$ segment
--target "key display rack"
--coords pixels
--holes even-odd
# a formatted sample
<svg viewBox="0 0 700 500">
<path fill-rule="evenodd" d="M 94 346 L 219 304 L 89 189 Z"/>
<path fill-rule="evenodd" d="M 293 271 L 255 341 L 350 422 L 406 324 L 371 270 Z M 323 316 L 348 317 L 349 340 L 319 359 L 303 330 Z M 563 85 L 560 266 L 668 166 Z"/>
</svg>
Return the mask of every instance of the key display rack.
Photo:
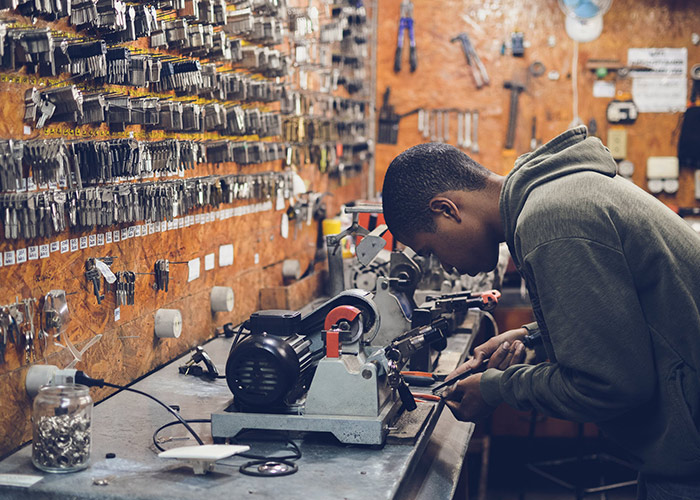
<svg viewBox="0 0 700 500">
<path fill-rule="evenodd" d="M 0 388 L 4 397 L 0 410 L 0 455 L 5 455 L 30 439 L 30 400 L 22 387 L 27 368 L 35 363 L 76 366 L 117 383 L 128 383 L 212 337 L 217 325 L 240 322 L 257 309 L 260 289 L 283 284 L 282 261 L 293 257 L 320 276 L 320 266 L 314 262 L 318 217 L 336 213 L 342 203 L 367 196 L 368 169 L 373 153 L 370 137 L 374 87 L 370 70 L 373 8 L 361 1 L 293 0 L 87 0 L 28 1 L 0 0 Z M 180 309 L 184 326 L 180 338 L 154 340 L 154 312 L 163 309 Z M 213 286 L 232 287 L 236 302 L 231 312 L 212 312 L 209 295 Z"/>
</svg>

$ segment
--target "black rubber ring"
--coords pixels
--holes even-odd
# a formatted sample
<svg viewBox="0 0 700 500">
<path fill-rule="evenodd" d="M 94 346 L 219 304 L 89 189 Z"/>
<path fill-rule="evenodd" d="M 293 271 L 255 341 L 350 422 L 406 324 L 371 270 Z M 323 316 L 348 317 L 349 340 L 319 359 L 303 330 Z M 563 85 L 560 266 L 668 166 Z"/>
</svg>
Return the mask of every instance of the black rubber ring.
<svg viewBox="0 0 700 500">
<path fill-rule="evenodd" d="M 532 75 L 536 77 L 538 77 L 544 74 L 546 70 L 545 66 L 542 62 L 538 61 L 534 61 L 529 67 L 529 70 Z"/>
</svg>

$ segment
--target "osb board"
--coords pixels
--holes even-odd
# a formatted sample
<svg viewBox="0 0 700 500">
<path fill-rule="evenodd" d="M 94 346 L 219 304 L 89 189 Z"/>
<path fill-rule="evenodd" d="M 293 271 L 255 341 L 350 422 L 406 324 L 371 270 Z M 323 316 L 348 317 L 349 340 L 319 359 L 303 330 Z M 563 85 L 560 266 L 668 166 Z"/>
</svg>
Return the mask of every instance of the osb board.
<svg viewBox="0 0 700 500">
<path fill-rule="evenodd" d="M 77 366 L 92 376 L 120 384 L 126 384 L 179 356 L 214 335 L 215 328 L 227 322 L 240 323 L 259 307 L 259 290 L 282 285 L 282 260 L 289 258 L 298 259 L 304 269 L 314 261 L 318 222 L 291 222 L 288 240 L 281 237 L 280 228 L 283 211 L 269 211 L 184 228 L 63 254 L 55 251 L 48 258 L 0 268 L 0 304 L 12 303 L 17 298 L 36 298 L 40 309 L 43 296 L 53 288 L 67 291 L 71 321 L 61 339 L 64 344 L 66 335 L 80 350 L 98 333 L 103 337 L 85 353 Z M 132 131 L 138 140 L 161 139 L 165 134 L 161 131 L 148 132 L 132 125 L 122 134 L 110 134 L 107 125 L 74 127 L 69 124 L 50 124 L 41 131 L 30 129 L 26 135 L 23 120 L 25 91 L 33 86 L 41 87 L 60 81 L 68 81 L 67 76 L 37 79 L 23 70 L 15 73 L 2 70 L 0 74 L 0 138 L 64 137 L 68 140 L 83 137 L 102 139 L 127 136 Z M 120 306 L 120 320 L 115 320 L 114 292 L 108 292 L 99 306 L 84 276 L 84 264 L 88 257 L 114 256 L 113 271 L 152 272 L 155 260 L 185 261 L 201 258 L 200 278 L 188 283 L 188 265 L 171 264 L 168 293 L 153 290 L 154 276 L 146 274 L 137 274 L 134 306 Z M 24 380 L 28 367 L 20 348 L 10 345 L 7 350 L 5 363 L 0 364 L 0 457 L 30 439 L 30 401 L 24 391 Z M 367 173 L 340 180 L 321 174 L 315 165 L 306 162 L 294 167 L 306 181 L 308 190 L 330 194 L 324 199 L 329 217 L 335 215 L 342 204 L 366 195 Z M 282 162 L 239 167 L 233 164 L 202 164 L 184 173 L 185 178 L 234 173 L 250 173 L 283 170 Z M 182 335 L 177 339 L 155 339 L 154 332 L 154 313 L 161 308 L 180 309 L 183 320 Z M 125 224 L 93 231 L 67 231 L 50 239 L 26 241 L 3 241 L 0 220 L 0 252 L 56 242 L 128 227 L 135 224 Z M 209 296 L 211 286 L 231 286 L 236 296 L 232 313 L 210 313 Z M 37 351 L 33 363 L 46 363 L 64 367 L 73 359 L 62 347 L 36 341 Z M 232 266 L 218 267 L 219 246 L 233 243 L 235 259 Z M 295 303 L 307 303 L 319 287 L 300 286 L 296 291 Z M 36 26 L 49 26 L 68 32 L 74 30 L 64 22 L 51 23 L 38 19 Z M 216 134 L 178 134 L 180 139 L 210 139 Z M 204 257 L 215 253 L 215 269 L 204 271 Z M 93 398 L 100 400 L 113 391 L 92 389 Z M 277 103 L 256 103 L 264 111 L 280 109 Z M 221 206 L 227 208 L 259 202 L 252 200 Z M 145 48 L 146 39 L 142 39 L 129 46 Z M 110 89 L 120 93 L 133 93 L 129 87 Z M 201 209 L 187 215 L 207 212 L 212 209 Z M 324 266 L 317 264 L 317 279 Z M 38 313 L 34 324 L 40 325 Z"/>
<path fill-rule="evenodd" d="M 537 138 L 544 143 L 567 129 L 573 118 L 572 65 L 575 44 L 564 32 L 564 16 L 556 0 L 494 0 L 487 2 L 472 0 L 445 0 L 438 3 L 428 0 L 413 0 L 418 66 L 414 73 L 409 72 L 407 38 L 400 73 L 394 73 L 393 65 L 401 0 L 381 0 L 378 11 L 377 102 L 379 108 L 386 85 L 391 87 L 391 102 L 400 114 L 417 107 L 470 109 L 479 111 L 479 154 L 472 155 L 476 160 L 499 174 L 506 174 L 513 164 L 504 165 L 503 154 L 509 112 L 510 92 L 503 87 L 505 81 L 516 79 L 527 83 L 528 90 L 520 96 L 515 145 L 517 155 L 529 151 L 532 117 L 537 119 Z M 605 109 L 610 99 L 593 97 L 593 74 L 584 70 L 587 59 L 618 59 L 626 64 L 628 48 L 683 47 L 688 48 L 688 67 L 700 61 L 700 47 L 692 45 L 691 36 L 700 27 L 700 11 L 696 0 L 614 0 L 611 8 L 604 18 L 604 31 L 598 40 L 579 44 L 578 73 L 579 116 L 585 124 L 594 117 L 598 125 L 598 135 L 605 143 L 609 125 L 605 118 Z M 646 189 L 645 171 L 647 156 L 676 156 L 680 113 L 641 114 L 635 125 L 626 125 L 628 158 L 636 166 L 632 181 Z M 376 186 L 380 191 L 386 169 L 393 158 L 406 148 L 425 141 L 417 129 L 417 114 L 401 120 L 397 146 L 378 144 L 376 150 Z M 491 79 L 490 85 L 478 90 L 459 43 L 449 41 L 463 30 L 468 34 Z M 661 201 L 678 206 L 696 206 L 691 169 L 682 169 L 679 192 L 675 195 L 660 195 Z M 501 45 L 515 30 L 524 32 L 526 42 L 525 57 L 519 58 L 500 54 Z M 550 81 L 546 75 L 527 80 L 527 69 L 535 60 L 544 63 L 547 72 L 555 69 L 562 77 L 557 81 Z M 450 121 L 451 144 L 455 143 L 457 128 L 456 118 L 453 114 Z M 621 90 L 630 89 L 630 81 L 620 81 L 616 87 Z M 550 36 L 555 37 L 555 47 L 549 47 L 547 41 Z"/>
<path fill-rule="evenodd" d="M 280 309 L 297 310 L 308 304 L 310 298 L 319 296 L 323 294 L 327 273 L 318 271 L 312 274 L 294 282 L 288 285 L 267 287 L 260 290 L 260 309 Z"/>
<path fill-rule="evenodd" d="M 98 333 L 103 335 L 100 341 L 88 350 L 77 367 L 94 376 L 116 383 L 125 384 L 147 373 L 213 336 L 215 328 L 227 322 L 239 323 L 258 308 L 258 290 L 282 285 L 281 262 L 287 258 L 299 259 L 304 269 L 314 258 L 317 224 L 301 224 L 284 240 L 279 229 L 283 211 L 270 211 L 146 236 L 63 254 L 53 252 L 49 258 L 0 268 L 0 304 L 14 302 L 15 297 L 41 299 L 50 289 L 63 289 L 67 292 L 71 318 L 65 335 L 80 349 Z M 171 264 L 169 292 L 153 290 L 153 275 L 136 275 L 135 306 L 120 306 L 120 320 L 116 321 L 114 292 L 108 292 L 99 306 L 83 274 L 85 259 L 107 255 L 115 257 L 113 271 L 129 270 L 141 273 L 150 272 L 156 259 L 166 258 L 172 261 L 187 261 L 197 257 L 201 259 L 201 277 L 188 283 L 188 265 Z M 5 363 L 0 365 L 0 391 L 3 395 L 0 407 L 0 455 L 6 454 L 30 438 L 30 401 L 24 391 L 24 378 L 28 367 L 19 348 L 9 344 Z M 157 339 L 154 335 L 154 313 L 159 308 L 180 309 L 183 320 L 182 335 L 177 339 Z M 327 183 L 317 182 L 317 189 L 333 191 L 337 195 L 329 199 L 329 215 L 337 210 L 339 203 L 360 197 L 364 192 L 364 177 L 357 177 L 345 186 L 335 188 Z M 210 310 L 209 293 L 212 286 L 230 286 L 234 290 L 235 304 L 233 312 L 213 314 Z M 45 350 L 42 342 L 36 341 L 37 358 L 34 362 L 66 366 L 72 359 L 65 351 L 49 342 Z M 218 267 L 219 245 L 234 244 L 234 264 L 227 267 Z M 204 256 L 215 253 L 216 268 L 204 271 Z M 0 250 L 24 248 L 25 242 L 2 242 Z M 67 232 L 51 240 L 56 241 L 88 234 Z M 109 391 L 97 391 L 92 394 L 98 400 L 106 396 Z M 300 293 L 299 300 L 310 300 L 313 296 Z M 31 245 L 50 242 L 34 240 Z"/>
</svg>

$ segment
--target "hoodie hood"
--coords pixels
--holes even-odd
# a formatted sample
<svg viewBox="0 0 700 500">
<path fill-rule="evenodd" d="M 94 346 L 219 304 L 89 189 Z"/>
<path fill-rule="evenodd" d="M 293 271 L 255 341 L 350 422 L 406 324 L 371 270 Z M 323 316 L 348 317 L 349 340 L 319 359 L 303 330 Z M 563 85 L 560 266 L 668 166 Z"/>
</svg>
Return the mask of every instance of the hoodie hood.
<svg viewBox="0 0 700 500">
<path fill-rule="evenodd" d="M 596 172 L 609 177 L 614 177 L 618 169 L 609 151 L 598 138 L 588 136 L 586 126 L 579 126 L 563 133 L 534 151 L 521 156 L 516 160 L 514 168 L 507 176 L 500 194 L 499 207 L 507 245 L 512 249 L 516 222 L 524 204 L 532 190 L 541 185 L 564 176 L 584 171 Z"/>
</svg>

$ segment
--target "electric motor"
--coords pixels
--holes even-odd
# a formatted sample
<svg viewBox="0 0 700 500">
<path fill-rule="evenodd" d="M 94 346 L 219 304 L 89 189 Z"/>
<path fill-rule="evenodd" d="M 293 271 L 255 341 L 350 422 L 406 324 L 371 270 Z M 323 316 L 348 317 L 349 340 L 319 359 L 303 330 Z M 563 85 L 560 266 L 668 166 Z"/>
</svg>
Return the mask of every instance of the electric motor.
<svg viewBox="0 0 700 500">
<path fill-rule="evenodd" d="M 295 332 L 299 327 L 300 313 L 292 311 L 273 311 L 256 312 L 247 323 L 251 335 L 232 347 L 226 365 L 226 375 L 227 383 L 234 396 L 234 403 L 237 408 L 248 411 L 283 412 L 307 391 L 316 365 L 313 361 L 310 349 L 311 343 L 307 338 Z"/>
</svg>

